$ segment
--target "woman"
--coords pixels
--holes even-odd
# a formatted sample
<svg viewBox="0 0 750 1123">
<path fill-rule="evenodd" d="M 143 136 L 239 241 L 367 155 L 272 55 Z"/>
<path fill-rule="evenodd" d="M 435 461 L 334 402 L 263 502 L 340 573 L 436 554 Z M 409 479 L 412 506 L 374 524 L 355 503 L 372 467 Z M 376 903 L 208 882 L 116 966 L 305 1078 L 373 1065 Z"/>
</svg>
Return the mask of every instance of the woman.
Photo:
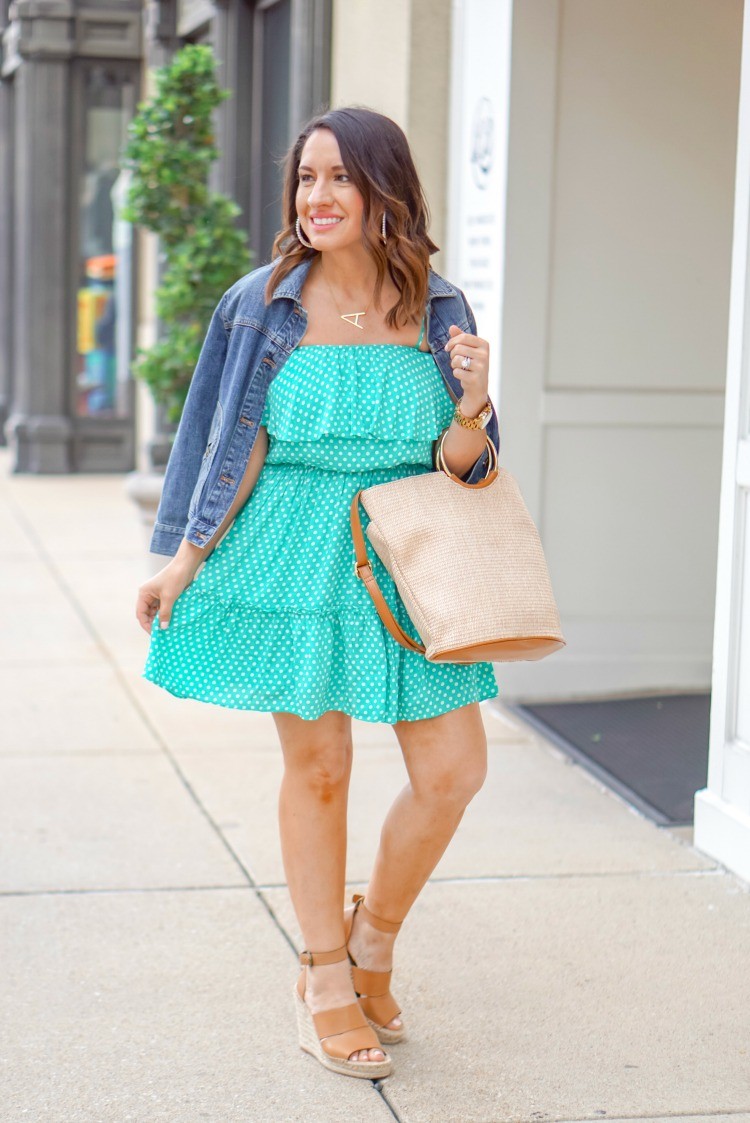
<svg viewBox="0 0 750 1123">
<path fill-rule="evenodd" d="M 151 549 L 175 557 L 138 591 L 137 617 L 151 638 L 144 676 L 175 695 L 273 713 L 285 764 L 279 807 L 282 853 L 289 890 L 307 949 L 295 990 L 301 1046 L 334 1072 L 377 1079 L 392 1071 L 385 1045 L 404 1039 L 405 1028 L 389 986 L 396 931 L 452 838 L 467 804 L 485 780 L 487 745 L 478 703 L 498 693 L 491 663 L 434 664 L 398 645 L 387 632 L 355 571 L 349 516 L 351 497 L 362 487 L 434 469 L 434 445 L 447 427 L 443 448 L 449 469 L 471 483 L 485 475 L 487 436 L 498 444 L 497 418 L 488 396 L 488 343 L 480 338 L 462 293 L 430 270 L 426 204 L 405 135 L 393 121 L 368 109 L 342 107 L 308 122 L 287 156 L 283 223 L 270 264 L 249 273 L 224 294 L 210 323 L 167 468 Z M 410 779 L 386 816 L 368 891 L 344 911 L 347 794 L 352 758 L 351 718 L 392 723 Z M 393 582 L 375 555 L 374 573 L 401 626 L 415 632 Z"/>
</svg>

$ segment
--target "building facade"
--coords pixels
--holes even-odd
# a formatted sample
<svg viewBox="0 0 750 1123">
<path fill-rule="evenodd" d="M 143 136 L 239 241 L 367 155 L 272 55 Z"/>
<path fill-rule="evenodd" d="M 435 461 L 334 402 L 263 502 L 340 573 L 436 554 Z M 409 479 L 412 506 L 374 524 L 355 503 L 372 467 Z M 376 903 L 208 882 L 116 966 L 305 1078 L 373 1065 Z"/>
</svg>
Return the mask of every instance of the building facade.
<svg viewBox="0 0 750 1123">
<path fill-rule="evenodd" d="M 162 417 L 152 410 L 129 372 L 134 352 L 158 331 L 147 310 L 158 267 L 153 246 L 117 217 L 127 191 L 127 176 L 119 167 L 120 154 L 138 101 L 148 94 L 153 68 L 166 63 L 185 42 L 211 44 L 219 63 L 219 82 L 232 93 L 217 113 L 217 142 L 221 155 L 213 169 L 213 186 L 236 199 L 256 262 L 267 259 L 277 225 L 279 162 L 296 128 L 330 98 L 330 0 L 233 0 L 228 3 L 124 0 L 97 2 L 15 0 L 3 9 L 3 53 L 0 92 L 0 428 L 11 449 L 15 472 L 127 471 L 144 457 L 163 464 L 169 444 Z M 150 431 L 144 442 L 140 431 L 145 417 Z"/>
<path fill-rule="evenodd" d="M 126 0 L 97 9 L 61 0 L 42 5 L 30 0 L 16 0 L 4 9 L 2 76 L 0 83 L 0 135 L 2 139 L 2 201 L 0 209 L 0 416 L 17 471 L 54 472 L 128 466 L 133 460 L 133 389 L 127 370 L 132 329 L 133 278 L 130 230 L 116 227 L 113 202 L 124 184 L 116 161 L 138 95 L 141 70 L 141 12 L 138 0 Z"/>
<path fill-rule="evenodd" d="M 708 689 L 713 691 L 708 785 L 696 794 L 695 844 L 750 880 L 750 378 L 746 356 L 750 153 L 750 34 L 742 0 L 709 5 L 695 0 L 464 0 L 352 5 L 334 5 L 333 91 L 336 103 L 363 100 L 399 119 L 413 142 L 433 207 L 437 239 L 445 248 L 437 265 L 465 289 L 494 354 L 490 389 L 500 408 L 502 462 L 517 476 L 545 546 L 569 647 L 543 664 L 496 664 L 501 693 L 507 700 L 562 699 Z M 388 50 L 382 28 L 394 29 Z"/>
</svg>

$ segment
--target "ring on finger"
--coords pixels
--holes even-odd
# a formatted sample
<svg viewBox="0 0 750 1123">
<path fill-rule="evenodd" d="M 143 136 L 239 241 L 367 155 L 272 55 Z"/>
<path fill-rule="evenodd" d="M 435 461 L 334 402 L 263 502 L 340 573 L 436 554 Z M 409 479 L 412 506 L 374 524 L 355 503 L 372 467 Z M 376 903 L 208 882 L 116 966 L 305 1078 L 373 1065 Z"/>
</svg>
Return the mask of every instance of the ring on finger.
<svg viewBox="0 0 750 1123">
<path fill-rule="evenodd" d="M 466 355 L 462 360 L 461 367 L 465 370 L 469 370 L 471 365 L 471 360 L 472 362 L 471 356 Z"/>
</svg>

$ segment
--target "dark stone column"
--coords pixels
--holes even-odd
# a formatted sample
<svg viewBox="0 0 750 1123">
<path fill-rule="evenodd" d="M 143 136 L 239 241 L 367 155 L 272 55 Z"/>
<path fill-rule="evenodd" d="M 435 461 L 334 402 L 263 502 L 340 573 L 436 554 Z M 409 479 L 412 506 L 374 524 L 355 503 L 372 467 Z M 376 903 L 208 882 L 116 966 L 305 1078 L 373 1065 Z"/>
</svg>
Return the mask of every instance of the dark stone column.
<svg viewBox="0 0 750 1123">
<path fill-rule="evenodd" d="M 67 232 L 69 151 L 72 145 L 69 128 L 69 58 L 73 50 L 74 8 L 66 0 L 15 0 L 10 9 L 10 25 L 6 33 L 9 66 L 14 67 L 15 181 L 13 300 L 14 343 L 13 347 L 14 389 L 12 412 L 6 424 L 6 434 L 13 453 L 13 471 L 64 472 L 70 471 L 72 426 L 68 403 L 68 377 L 69 329 L 63 295 L 69 287 Z"/>
</svg>

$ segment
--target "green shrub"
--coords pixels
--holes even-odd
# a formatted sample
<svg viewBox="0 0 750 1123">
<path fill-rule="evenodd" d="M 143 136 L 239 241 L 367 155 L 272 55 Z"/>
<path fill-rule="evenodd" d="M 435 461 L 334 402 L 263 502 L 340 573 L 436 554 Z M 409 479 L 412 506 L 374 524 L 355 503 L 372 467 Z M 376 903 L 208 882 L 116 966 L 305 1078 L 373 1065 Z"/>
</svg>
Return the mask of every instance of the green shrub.
<svg viewBox="0 0 750 1123">
<path fill-rule="evenodd" d="M 156 71 L 156 93 L 150 101 L 141 102 L 128 130 L 130 136 L 123 150 L 122 165 L 133 173 L 122 217 L 157 234 L 164 268 L 156 296 L 156 309 L 163 335 L 150 350 L 139 348 L 132 368 L 135 375 L 146 382 L 156 402 L 165 406 L 168 421 L 178 422 L 211 315 L 222 293 L 250 268 L 251 256 L 244 233 L 234 223 L 241 210 L 231 199 L 208 189 L 209 168 L 219 155 L 213 139 L 212 112 L 230 93 L 216 85 L 214 55 L 208 46 L 189 44 L 176 53 L 171 64 Z"/>
</svg>

